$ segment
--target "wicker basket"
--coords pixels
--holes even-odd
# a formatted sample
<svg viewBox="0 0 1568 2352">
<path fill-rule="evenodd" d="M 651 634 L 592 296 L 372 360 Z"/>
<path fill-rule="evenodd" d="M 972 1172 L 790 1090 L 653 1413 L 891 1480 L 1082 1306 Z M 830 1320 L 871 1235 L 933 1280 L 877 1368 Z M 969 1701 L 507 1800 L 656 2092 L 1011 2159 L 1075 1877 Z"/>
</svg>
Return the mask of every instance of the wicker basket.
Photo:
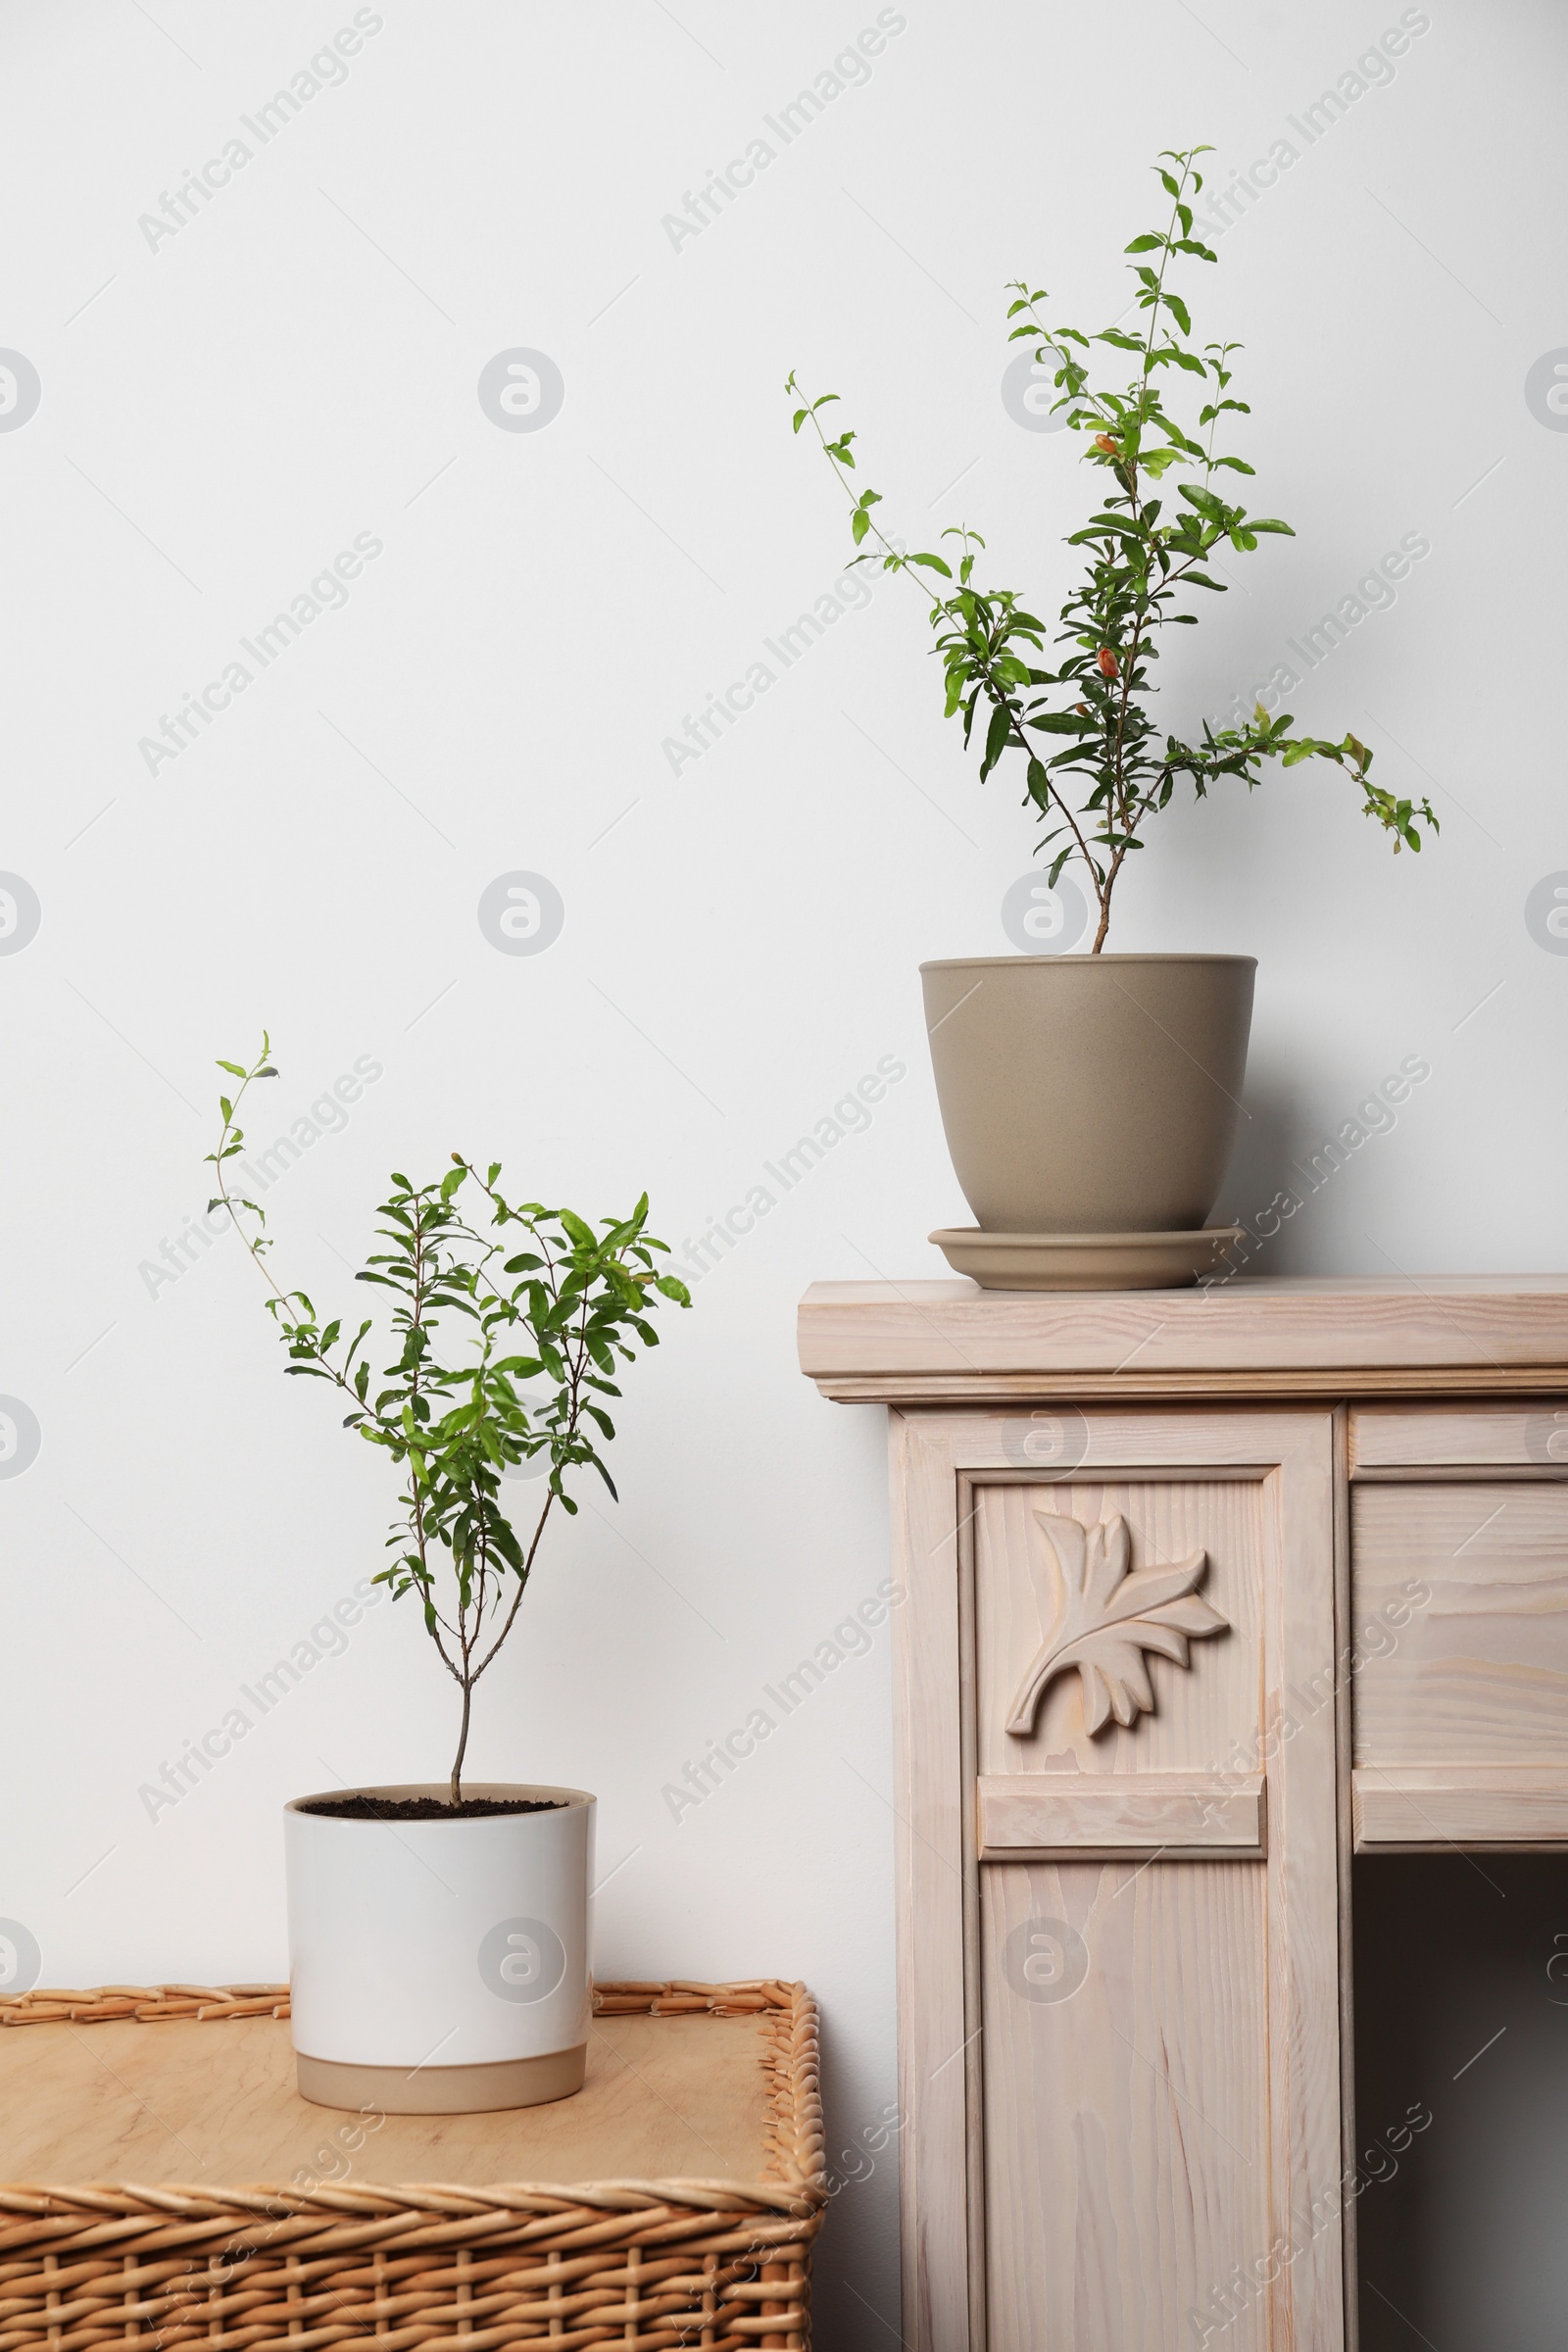
<svg viewBox="0 0 1568 2352">
<path fill-rule="evenodd" d="M 815 2005 L 803 1985 L 760 1981 L 743 1984 L 608 1984 L 595 1988 L 597 2016 L 753 2018 L 759 2033 L 743 2039 L 763 2064 L 759 2180 L 612 2180 L 560 2183 L 255 2186 L 20 2183 L 0 2187 L 0 2352 L 174 2352 L 199 2345 L 205 2352 L 304 2351 L 365 2341 L 388 2352 L 438 2344 L 478 2352 L 541 2345 L 567 2352 L 806 2347 L 809 2341 L 809 2257 L 825 2200 Z M 52 2027 L 74 2034 L 84 2082 L 103 2088 L 86 2025 L 287 2018 L 287 1988 L 173 1986 L 31 1993 L 0 2003 L 0 2027 Z M 0 2108 L 14 2093 L 0 2035 Z M 230 2037 L 213 2035 L 215 2063 Z"/>
</svg>

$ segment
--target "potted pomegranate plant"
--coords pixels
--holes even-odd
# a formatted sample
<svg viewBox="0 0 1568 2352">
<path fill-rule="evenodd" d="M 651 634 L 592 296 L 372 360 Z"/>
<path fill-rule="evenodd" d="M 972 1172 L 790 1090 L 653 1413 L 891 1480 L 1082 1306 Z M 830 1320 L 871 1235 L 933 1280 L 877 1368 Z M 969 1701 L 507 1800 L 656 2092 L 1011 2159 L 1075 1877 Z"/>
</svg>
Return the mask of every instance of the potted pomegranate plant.
<svg viewBox="0 0 1568 2352">
<path fill-rule="evenodd" d="M 220 1062 L 241 1084 L 221 1104 L 215 1207 L 224 1206 L 267 1285 L 267 1304 L 287 1347 L 287 1372 L 332 1383 L 347 1407 L 343 1424 L 388 1455 L 403 1475 L 390 1563 L 376 1579 L 412 1605 L 461 1698 L 456 1749 L 447 1781 L 327 1791 L 292 1799 L 284 1811 L 293 2037 L 301 2094 L 325 2106 L 406 2113 L 470 2112 L 536 2104 L 568 2095 L 583 2084 L 590 1997 L 588 1909 L 595 1799 L 582 1789 L 465 1780 L 473 1692 L 512 1631 L 553 1513 L 577 1510 L 565 1482 L 576 1471 L 594 1471 L 615 1492 L 598 1447 L 615 1434 L 607 1410 L 618 1365 L 658 1341 L 648 1316 L 660 1296 L 689 1305 L 682 1283 L 657 1270 L 646 1199 L 598 1232 L 571 1211 L 506 1200 L 498 1162 L 482 1173 L 456 1153 L 447 1174 L 421 1186 L 395 1172 L 378 1213 L 381 1248 L 355 1279 L 391 1294 L 391 1363 L 371 1372 L 372 1317 L 347 1339 L 340 1318 L 321 1322 L 310 1298 L 271 1281 L 264 1211 L 229 1184 L 245 1171 L 238 1109 L 250 1085 L 275 1076 L 266 1037 L 254 1065 Z M 529 1531 L 516 1532 L 500 1482 L 529 1463 L 548 1472 Z M 459 1207 L 466 1187 L 478 1224 Z"/>
<path fill-rule="evenodd" d="M 1050 889 L 1069 867 L 1094 907 L 1094 939 L 1087 955 L 952 957 L 922 964 L 925 1009 L 944 1126 L 956 1175 L 980 1229 L 933 1234 L 954 1264 L 991 1288 L 1140 1288 L 1195 1279 L 1229 1236 L 1204 1229 L 1234 1143 L 1247 1055 L 1256 959 L 1243 955 L 1106 955 L 1116 881 L 1184 778 L 1200 797 L 1225 776 L 1255 786 L 1265 761 L 1333 760 L 1346 770 L 1396 848 L 1421 849 L 1420 824 L 1438 829 L 1429 802 L 1399 799 L 1369 781 L 1372 753 L 1349 732 L 1337 742 L 1293 733 L 1293 716 L 1256 706 L 1251 720 L 1187 741 L 1154 726 L 1152 670 L 1170 627 L 1195 624 L 1194 595 L 1225 591 L 1206 566 L 1222 552 L 1243 556 L 1292 526 L 1235 503 L 1233 480 L 1253 468 L 1216 444 L 1248 405 L 1232 394 L 1234 343 L 1197 343 L 1186 302 L 1168 281 L 1184 263 L 1216 260 L 1193 232 L 1200 148 L 1163 152 L 1154 169 L 1170 204 L 1165 223 L 1129 243 L 1142 324 L 1087 334 L 1045 317 L 1046 291 L 1014 283 L 1009 341 L 1027 341 L 1058 391 L 1053 408 L 1085 441 L 1099 503 L 1066 543 L 1084 552 L 1085 574 L 1062 608 L 1052 656 L 1045 626 L 1012 590 L 981 584 L 986 542 L 966 526 L 946 532 L 954 558 L 893 544 L 877 520 L 878 492 L 855 487 L 854 431 L 827 431 L 820 413 L 839 396 L 808 397 L 791 374 L 795 432 L 809 422 L 848 497 L 858 556 L 919 584 L 943 667 L 947 712 L 980 748 L 980 779 L 1009 761 L 1038 819 Z"/>
</svg>

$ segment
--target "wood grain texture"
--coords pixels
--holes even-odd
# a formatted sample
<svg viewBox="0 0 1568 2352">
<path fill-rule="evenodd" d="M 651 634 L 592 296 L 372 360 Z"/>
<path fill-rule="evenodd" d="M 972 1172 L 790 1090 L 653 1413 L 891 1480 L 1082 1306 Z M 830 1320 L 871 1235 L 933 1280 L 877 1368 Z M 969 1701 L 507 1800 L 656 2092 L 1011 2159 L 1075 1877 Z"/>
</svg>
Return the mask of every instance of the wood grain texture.
<svg viewBox="0 0 1568 2352">
<path fill-rule="evenodd" d="M 581 2094 L 545 2106 L 482 2116 L 386 2117 L 379 2127 L 304 2102 L 294 2087 L 294 2056 L 287 2023 L 267 2018 L 214 2023 L 50 2025 L 0 2034 L 0 2181 L 74 2182 L 129 2180 L 145 2185 L 288 2181 L 298 2174 L 350 2181 L 569 2182 L 607 2178 L 759 2179 L 767 2169 L 768 2083 L 764 2065 L 766 2019 L 626 2017 L 595 2019 L 590 2034 L 587 2082 Z M 343 2130 L 360 2141 L 346 2149 Z"/>
<path fill-rule="evenodd" d="M 1568 1766 L 1568 1486 L 1551 1479 L 1356 1486 L 1352 1492 L 1353 1625 L 1364 1653 L 1356 1673 L 1354 1760 L 1357 1766 L 1470 1765 Z M 1430 1590 L 1430 1601 L 1412 1606 L 1408 1585 Z"/>
<path fill-rule="evenodd" d="M 1134 1396 L 1170 1387 L 1213 1394 L 1275 1385 L 1282 1393 L 1516 1389 L 1568 1390 L 1568 1276 L 1422 1277 L 1407 1281 L 1244 1277 L 1203 1291 L 1070 1295 L 983 1293 L 967 1281 L 818 1284 L 808 1291 L 798 1313 L 801 1368 L 829 1395 L 909 1401 L 941 1396 L 989 1399 L 1003 1394 Z"/>
<path fill-rule="evenodd" d="M 1477 1766 L 1458 1769 L 1429 1766 L 1358 1770 L 1353 1777 L 1355 1838 L 1358 1849 L 1388 1846 L 1448 1850 L 1454 1846 L 1550 1849 L 1568 1844 L 1568 1768 L 1531 1771 L 1511 1766 Z"/>
<path fill-rule="evenodd" d="M 1105 1856 L 1261 1856 L 1266 1849 L 1265 1783 L 1261 1775 L 1235 1776 L 1138 1773 L 1107 1781 L 1059 1774 L 1036 1773 L 980 1779 L 977 1787 L 980 1860 L 1094 1854 Z"/>
<path fill-rule="evenodd" d="M 1506 1404 L 1470 1400 L 1444 1405 L 1383 1404 L 1359 1406 L 1350 1413 L 1350 1475 L 1380 1468 L 1512 1465 L 1568 1475 L 1568 1399 L 1547 1396 Z"/>
<path fill-rule="evenodd" d="M 1335 1692 L 1338 1865 L 1340 1908 L 1340 2036 L 1343 2179 L 1354 2179 L 1357 2149 L 1354 2020 L 1352 1749 L 1353 1745 L 1352 1689 L 1348 1676 L 1338 1674 Z M 1342 1402 L 1335 1410 L 1333 1440 L 1334 1603 L 1336 1654 L 1341 1657 L 1348 1646 L 1351 1610 L 1349 1501 L 1350 1408 Z M 1342 2203 L 1345 2352 L 1360 2352 L 1357 2200 L 1352 2196 Z"/>
<path fill-rule="evenodd" d="M 1332 1415 L 1300 1415 L 1268 1492 L 1270 1579 L 1264 1619 L 1265 1762 L 1269 1799 L 1269 1991 L 1272 2251 L 1290 2249 L 1290 2271 L 1278 2282 L 1271 2315 L 1277 2344 L 1313 2352 L 1341 2352 L 1345 2309 L 1339 2058 L 1341 1950 L 1336 1706 L 1319 1695 L 1334 1643 L 1335 1427 Z"/>
<path fill-rule="evenodd" d="M 890 1416 L 894 1574 L 906 1588 L 906 1603 L 894 1613 L 894 1788 L 888 1794 L 896 1816 L 901 2181 L 904 2333 L 913 2352 L 984 2352 L 974 2326 L 971 2263 L 981 2229 L 968 2131 L 976 2057 L 966 2016 L 966 1915 L 973 1872 L 966 1841 L 958 1608 L 960 1532 L 952 1428 L 896 1414 Z"/>
<path fill-rule="evenodd" d="M 1266 1882 L 1257 1864 L 1074 1865 L 991 1865 L 982 1873 L 987 2231 L 988 2352 L 1170 2352 L 1201 2340 L 1189 2315 L 1207 2312 L 1238 2265 L 1250 2265 L 1270 2243 Z M 1069 1997 L 1029 1997 L 1016 1958 L 1034 1921 L 1069 1929 L 1088 1957 L 1087 1974 Z M 1260 2294 L 1220 2339 L 1228 2352 L 1262 2352 L 1271 2341 L 1267 2298 Z"/>
<path fill-rule="evenodd" d="M 1100 1402 L 1236 1400 L 1245 1403 L 1341 1401 L 1352 1386 L 1364 1396 L 1422 1396 L 1437 1400 L 1471 1391 L 1476 1383 L 1472 1366 L 1405 1370 L 1396 1367 L 1257 1368 L 1232 1372 L 1220 1367 L 1181 1370 L 1144 1369 L 1140 1359 L 1121 1370 L 1076 1370 L 1070 1367 L 982 1375 L 912 1374 L 819 1376 L 815 1384 L 823 1397 L 836 1402 L 879 1402 L 908 1406 L 954 1404 L 1011 1398 L 1023 1409 L 1044 1401 Z M 1544 1370 L 1528 1365 L 1499 1371 L 1492 1384 L 1497 1394 L 1532 1394 L 1541 1387 Z M 1555 1375 L 1568 1390 L 1568 1365 Z"/>
</svg>

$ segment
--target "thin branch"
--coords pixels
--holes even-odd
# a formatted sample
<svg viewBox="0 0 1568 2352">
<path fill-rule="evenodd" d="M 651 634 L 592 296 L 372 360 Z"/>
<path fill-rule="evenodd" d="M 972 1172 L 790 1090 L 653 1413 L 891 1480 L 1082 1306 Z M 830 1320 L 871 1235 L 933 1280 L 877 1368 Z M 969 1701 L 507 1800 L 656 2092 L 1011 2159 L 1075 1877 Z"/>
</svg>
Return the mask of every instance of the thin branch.
<svg viewBox="0 0 1568 2352">
<path fill-rule="evenodd" d="M 813 405 L 807 409 L 823 453 L 827 456 L 854 511 L 866 512 L 869 528 L 884 552 L 885 566 L 909 577 L 933 612 L 940 612 L 951 620 L 954 616 L 949 606 L 919 581 L 913 565 L 890 542 L 869 511 L 860 509 L 848 476 L 828 443 Z M 992 677 L 988 661 L 985 676 L 986 690 L 994 707 L 1006 708 L 1009 713 L 1009 742 L 1030 758 L 1035 757 L 1011 712 L 1011 705 L 1004 689 Z M 1081 856 L 1094 874 L 1094 863 L 1071 808 L 1044 768 L 1047 778 L 1047 789 L 1073 834 Z"/>
</svg>

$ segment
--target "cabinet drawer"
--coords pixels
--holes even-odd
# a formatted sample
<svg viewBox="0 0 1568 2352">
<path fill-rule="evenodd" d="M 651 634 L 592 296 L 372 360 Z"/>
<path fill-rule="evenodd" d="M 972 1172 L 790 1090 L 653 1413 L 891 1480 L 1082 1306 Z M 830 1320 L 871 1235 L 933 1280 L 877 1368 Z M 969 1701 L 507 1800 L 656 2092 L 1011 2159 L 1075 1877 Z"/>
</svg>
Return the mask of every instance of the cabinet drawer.
<svg viewBox="0 0 1568 2352">
<path fill-rule="evenodd" d="M 1426 1766 L 1357 1770 L 1353 1776 L 1354 1841 L 1358 1849 L 1427 1847 L 1442 1845 L 1556 1849 L 1568 1841 L 1568 1771 L 1515 1766 L 1465 1765 L 1459 1768 Z"/>
<path fill-rule="evenodd" d="M 1353 1408 L 1349 1416 L 1349 1459 L 1352 1478 L 1364 1478 L 1412 1469 L 1516 1467 L 1568 1476 L 1568 1398 L 1549 1396 L 1500 1406 L 1480 1403 L 1442 1405 L 1374 1404 Z"/>
<path fill-rule="evenodd" d="M 1398 1825 L 1428 1821 L 1429 1840 L 1530 1841 L 1560 1837 L 1565 1827 L 1540 1800 L 1568 1770 L 1568 1483 L 1549 1476 L 1357 1483 L 1351 1496 L 1354 1648 L 1351 1658 L 1359 1842 L 1419 1842 L 1420 1831 L 1400 1836 Z"/>
</svg>

